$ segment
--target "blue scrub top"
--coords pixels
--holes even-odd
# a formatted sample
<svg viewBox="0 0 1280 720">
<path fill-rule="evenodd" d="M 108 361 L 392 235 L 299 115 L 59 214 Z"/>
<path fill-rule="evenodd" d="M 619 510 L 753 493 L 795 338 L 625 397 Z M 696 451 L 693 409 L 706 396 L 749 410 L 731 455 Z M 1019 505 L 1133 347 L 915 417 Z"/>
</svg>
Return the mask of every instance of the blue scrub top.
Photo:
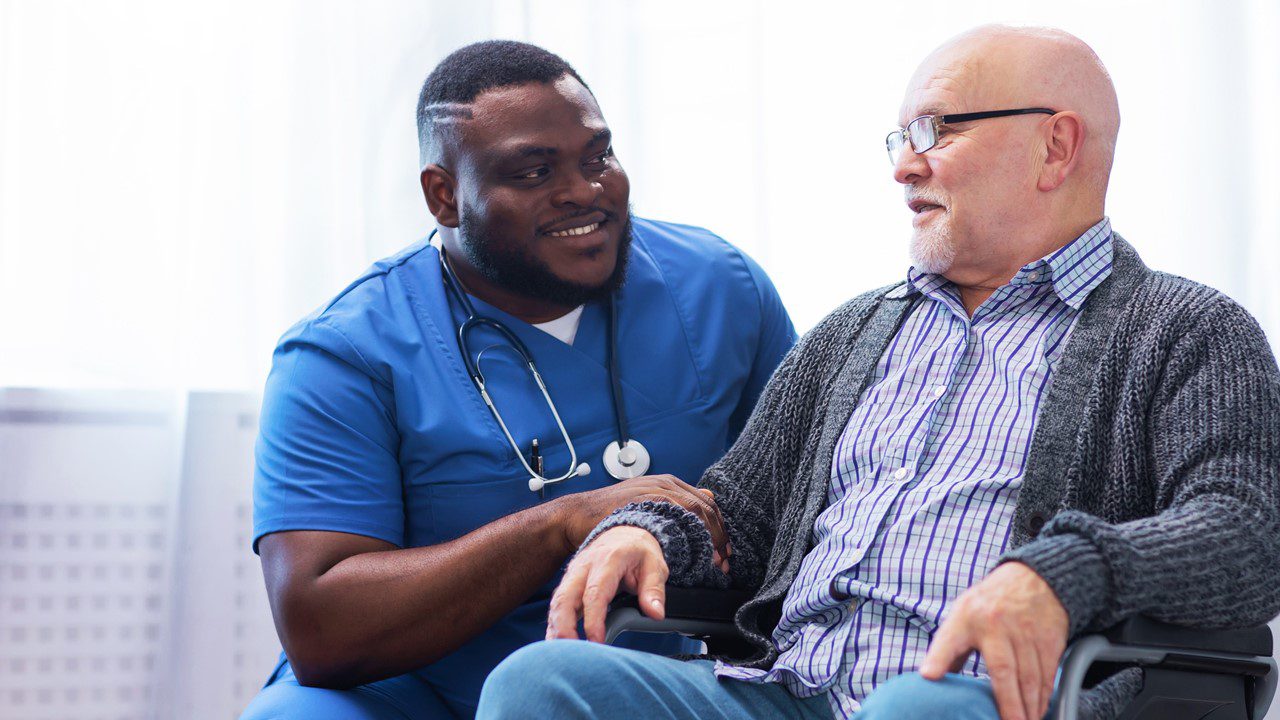
<svg viewBox="0 0 1280 720">
<path fill-rule="evenodd" d="M 467 375 L 456 340 L 456 329 L 465 316 L 443 286 L 438 251 L 424 240 L 376 264 L 328 304 L 291 328 L 279 342 L 265 392 L 256 452 L 254 550 L 263 534 L 288 530 L 338 531 L 375 537 L 402 547 L 428 546 L 454 539 L 498 518 L 537 505 L 541 497 L 527 488 L 528 476 Z M 717 236 L 698 228 L 635 218 L 628 276 L 617 296 L 617 340 L 621 387 L 631 435 L 650 449 L 653 474 L 669 473 L 692 484 L 735 440 L 772 372 L 795 341 L 795 331 L 772 283 L 756 263 Z M 617 435 L 609 387 L 606 306 L 587 304 L 572 346 L 474 297 L 477 312 L 501 321 L 527 345 L 589 474 L 547 487 L 546 500 L 614 483 L 603 466 L 602 451 Z M 515 611 L 457 651 L 416 672 L 458 710 L 474 709 L 485 675 L 509 653 L 544 636 L 548 602 L 558 575 Z M 473 353 L 484 350 L 481 366 L 488 390 L 522 451 L 538 438 L 549 478 L 569 467 L 569 453 L 545 403 L 518 356 L 489 329 L 469 335 Z"/>
</svg>

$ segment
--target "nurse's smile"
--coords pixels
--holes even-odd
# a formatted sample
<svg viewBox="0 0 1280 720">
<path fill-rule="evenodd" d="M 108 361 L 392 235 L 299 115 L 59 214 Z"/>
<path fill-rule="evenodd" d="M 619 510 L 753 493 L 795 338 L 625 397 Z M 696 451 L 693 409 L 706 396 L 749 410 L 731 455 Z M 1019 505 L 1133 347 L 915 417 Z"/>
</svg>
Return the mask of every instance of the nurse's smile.
<svg viewBox="0 0 1280 720">
<path fill-rule="evenodd" d="M 597 211 L 586 213 L 576 213 L 570 217 L 555 221 L 541 231 L 546 234 L 558 237 L 567 237 L 586 234 L 592 232 L 608 221 L 608 217 L 605 213 Z"/>
<path fill-rule="evenodd" d="M 542 238 L 574 254 L 586 255 L 589 260 L 602 253 L 611 246 L 616 248 L 616 238 L 609 237 L 617 224 L 601 214 L 595 214 L 570 221 L 555 224 L 552 229 L 542 232 Z"/>
<path fill-rule="evenodd" d="M 554 231 L 547 233 L 556 237 L 568 237 L 585 235 L 593 232 L 599 228 L 601 223 L 595 222 L 588 225 L 576 227 L 561 231 Z"/>
</svg>

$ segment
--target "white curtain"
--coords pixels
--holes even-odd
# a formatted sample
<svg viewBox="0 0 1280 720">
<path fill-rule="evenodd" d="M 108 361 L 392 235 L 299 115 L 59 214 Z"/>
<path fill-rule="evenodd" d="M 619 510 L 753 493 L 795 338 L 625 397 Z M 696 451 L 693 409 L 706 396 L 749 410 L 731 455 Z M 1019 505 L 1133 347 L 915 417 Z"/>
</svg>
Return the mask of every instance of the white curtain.
<svg viewBox="0 0 1280 720">
<path fill-rule="evenodd" d="M 528 1 L 339 3 L 1 2 L 0 7 L 0 386 L 250 389 L 262 386 L 274 340 L 287 326 L 338 290 L 370 261 L 416 239 L 430 226 L 417 185 L 413 109 L 420 80 L 445 53 L 466 42 L 492 36 L 530 39 L 565 55 L 593 86 L 616 133 L 619 154 L 631 174 L 638 213 L 707 226 L 751 252 L 772 274 L 801 329 L 855 293 L 902 277 L 909 220 L 882 151 L 882 137 L 894 123 L 907 76 L 926 51 L 954 32 L 987 21 L 1050 24 L 1075 32 L 1095 47 L 1114 74 L 1124 117 L 1109 208 L 1115 227 L 1136 245 L 1150 264 L 1221 288 L 1258 315 L 1273 341 L 1280 336 L 1280 187 L 1274 118 L 1280 115 L 1280 10 L 1271 0 L 1138 2 L 1092 0 L 1038 5 L 1015 0 L 897 3 Z"/>
</svg>

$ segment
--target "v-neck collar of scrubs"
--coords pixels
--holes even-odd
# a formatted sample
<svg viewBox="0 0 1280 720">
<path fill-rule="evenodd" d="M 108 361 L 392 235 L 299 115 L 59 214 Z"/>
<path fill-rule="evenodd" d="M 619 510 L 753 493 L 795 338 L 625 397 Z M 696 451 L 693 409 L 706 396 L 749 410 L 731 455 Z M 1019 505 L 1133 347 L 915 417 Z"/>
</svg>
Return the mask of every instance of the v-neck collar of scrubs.
<svg viewBox="0 0 1280 720">
<path fill-rule="evenodd" d="M 467 294 L 478 315 L 491 318 L 503 324 L 525 343 L 537 364 L 550 363 L 573 357 L 586 358 L 605 368 L 606 359 L 607 326 L 604 304 L 600 302 L 587 303 L 582 308 L 574 344 L 567 344 L 556 337 L 472 295 Z M 452 302 L 451 311 L 455 319 L 465 318 L 465 313 Z"/>
<path fill-rule="evenodd" d="M 580 305 L 562 316 L 542 323 L 536 323 L 532 325 L 569 345 L 573 345 L 579 326 L 584 306 Z"/>
</svg>

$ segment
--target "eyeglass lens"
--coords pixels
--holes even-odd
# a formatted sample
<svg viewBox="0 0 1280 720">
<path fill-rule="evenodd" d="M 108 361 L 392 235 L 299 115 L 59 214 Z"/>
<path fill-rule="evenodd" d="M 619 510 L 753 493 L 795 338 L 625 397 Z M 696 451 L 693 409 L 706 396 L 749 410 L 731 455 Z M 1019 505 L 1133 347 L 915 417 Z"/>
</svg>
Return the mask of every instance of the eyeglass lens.
<svg viewBox="0 0 1280 720">
<path fill-rule="evenodd" d="M 897 131 L 890 133 L 886 140 L 886 146 L 888 151 L 890 162 L 896 164 L 900 154 L 904 149 L 906 142 L 905 134 L 909 139 L 912 150 L 917 153 L 922 153 L 930 149 L 936 144 L 937 138 L 936 128 L 932 116 L 923 116 L 912 121 L 904 131 Z"/>
<path fill-rule="evenodd" d="M 888 135 L 886 139 L 886 148 L 888 152 L 890 162 L 896 164 L 899 155 L 905 143 L 903 132 L 899 130 L 895 130 Z"/>
<path fill-rule="evenodd" d="M 937 140 L 936 129 L 932 116 L 923 116 L 912 121 L 907 128 L 913 150 L 917 153 L 922 153 L 933 147 Z"/>
</svg>

